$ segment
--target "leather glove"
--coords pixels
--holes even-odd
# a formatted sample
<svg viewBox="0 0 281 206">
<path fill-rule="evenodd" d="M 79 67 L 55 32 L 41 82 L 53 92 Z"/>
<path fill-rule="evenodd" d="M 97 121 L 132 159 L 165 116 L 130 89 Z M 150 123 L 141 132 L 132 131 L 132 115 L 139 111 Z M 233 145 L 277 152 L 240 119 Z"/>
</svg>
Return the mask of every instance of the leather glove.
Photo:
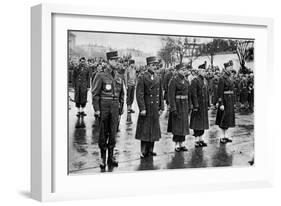
<svg viewBox="0 0 281 206">
<path fill-rule="evenodd" d="M 146 116 L 146 110 L 142 110 L 140 113 L 141 116 Z"/>
<path fill-rule="evenodd" d="M 100 111 L 95 111 L 94 114 L 94 116 L 98 118 L 99 116 L 100 118 Z"/>
<path fill-rule="evenodd" d="M 224 105 L 221 105 L 220 108 L 221 111 L 224 111 Z"/>
<path fill-rule="evenodd" d="M 173 111 L 172 114 L 174 117 L 177 117 L 178 115 L 177 111 Z"/>
</svg>

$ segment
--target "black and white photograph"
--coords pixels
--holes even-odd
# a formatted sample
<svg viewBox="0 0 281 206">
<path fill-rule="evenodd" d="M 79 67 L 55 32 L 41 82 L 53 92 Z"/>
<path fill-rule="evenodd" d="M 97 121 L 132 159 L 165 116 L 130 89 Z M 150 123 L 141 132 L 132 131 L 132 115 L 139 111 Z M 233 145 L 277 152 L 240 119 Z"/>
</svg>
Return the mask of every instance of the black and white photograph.
<svg viewBox="0 0 281 206">
<path fill-rule="evenodd" d="M 68 175 L 97 174 L 105 172 L 132 172 L 152 170 L 164 170 L 197 168 L 206 169 L 214 167 L 250 167 L 255 165 L 254 109 L 255 39 L 246 38 L 202 36 L 157 34 L 123 33 L 96 31 L 68 30 L 68 55 L 67 64 L 68 84 L 67 91 L 68 105 L 65 105 L 68 110 Z"/>
</svg>

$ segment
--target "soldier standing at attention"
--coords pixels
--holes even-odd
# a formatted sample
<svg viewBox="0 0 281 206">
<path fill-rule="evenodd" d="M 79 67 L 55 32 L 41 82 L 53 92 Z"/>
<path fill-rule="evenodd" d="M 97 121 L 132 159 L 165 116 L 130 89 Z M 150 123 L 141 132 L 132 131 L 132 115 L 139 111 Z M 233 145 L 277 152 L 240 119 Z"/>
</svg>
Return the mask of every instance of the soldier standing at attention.
<svg viewBox="0 0 281 206">
<path fill-rule="evenodd" d="M 204 135 L 204 130 L 209 129 L 208 111 L 209 103 L 209 99 L 207 82 L 205 78 L 205 70 L 203 69 L 199 69 L 198 74 L 199 75 L 192 80 L 190 89 L 191 93 L 191 100 L 193 107 L 190 120 L 190 128 L 194 130 L 195 142 L 195 147 L 206 147 L 207 145 L 208 144 L 204 142 L 203 133 Z"/>
<path fill-rule="evenodd" d="M 220 77 L 218 85 L 218 101 L 217 105 L 218 109 L 216 119 L 216 125 L 217 125 L 222 129 L 223 133 L 223 134 L 220 138 L 220 142 L 223 143 L 232 142 L 232 140 L 229 136 L 227 132 L 228 128 L 233 127 L 235 127 L 235 113 L 234 106 L 235 102 L 234 91 L 234 83 L 231 79 L 231 72 L 232 66 L 229 62 L 224 64 L 224 68 L 222 77 Z"/>
<path fill-rule="evenodd" d="M 79 60 L 79 65 L 75 68 L 74 69 L 72 77 L 72 85 L 73 83 L 74 92 L 75 106 L 77 107 L 78 111 L 77 115 L 78 117 L 82 116 L 86 116 L 84 109 L 86 105 L 87 101 L 87 98 L 88 88 L 90 88 L 90 73 L 88 68 L 86 64 L 86 59 L 85 57 L 81 57 Z"/>
<path fill-rule="evenodd" d="M 132 109 L 132 105 L 134 100 L 135 90 L 136 80 L 136 76 L 135 61 L 132 59 L 129 60 L 129 65 L 126 71 L 125 72 L 125 81 L 127 92 L 127 112 L 130 113 L 134 113 L 136 112 Z"/>
<path fill-rule="evenodd" d="M 107 163 L 109 167 L 117 167 L 118 163 L 115 159 L 113 155 L 114 149 L 116 142 L 116 137 L 118 121 L 119 116 L 123 112 L 124 94 L 123 86 L 123 82 L 120 76 L 116 75 L 116 70 L 118 55 L 117 51 L 116 51 L 106 53 L 107 58 L 109 65 L 101 72 L 97 73 L 93 82 L 92 91 L 93 105 L 95 112 L 95 116 L 100 119 L 99 138 L 99 146 L 101 154 L 101 159 L 102 161 L 100 165 L 101 169 L 104 169 L 106 165 L 106 152 L 108 149 L 108 156 Z"/>
<path fill-rule="evenodd" d="M 189 151 L 183 144 L 185 140 L 185 136 L 189 134 L 189 116 L 188 118 L 189 110 L 189 98 L 188 100 L 189 92 L 189 85 L 188 81 L 185 77 L 185 72 L 183 66 L 179 64 L 175 68 L 176 70 L 176 74 L 174 78 L 172 78 L 168 87 L 169 93 L 168 91 L 168 96 L 170 104 L 170 112 L 168 122 L 168 132 L 171 132 L 173 135 L 173 140 L 175 143 L 175 152 L 185 151 Z"/>
<path fill-rule="evenodd" d="M 161 79 L 158 73 L 159 69 L 157 66 L 156 56 L 146 58 L 148 69 L 144 73 L 140 75 L 137 83 L 136 92 L 136 97 L 139 109 L 139 114 L 137 124 L 136 134 L 135 138 L 141 141 L 141 158 L 149 156 L 154 156 L 157 154 L 153 151 L 155 141 L 159 141 L 161 137 L 161 132 L 160 127 L 159 118 L 162 113 L 164 109 L 162 88 Z"/>
<path fill-rule="evenodd" d="M 174 68 L 172 67 L 171 66 L 165 74 L 163 80 L 164 84 L 163 82 L 164 96 L 164 100 L 166 101 L 167 107 L 167 112 L 169 112 L 170 108 L 169 102 L 168 91 L 168 86 L 174 74 Z"/>
</svg>

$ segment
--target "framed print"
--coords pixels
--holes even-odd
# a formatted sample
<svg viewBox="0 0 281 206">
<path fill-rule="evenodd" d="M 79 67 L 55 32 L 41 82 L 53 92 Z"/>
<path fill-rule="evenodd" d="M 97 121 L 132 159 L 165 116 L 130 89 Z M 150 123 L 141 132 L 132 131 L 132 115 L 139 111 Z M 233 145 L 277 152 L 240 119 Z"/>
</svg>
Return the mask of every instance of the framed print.
<svg viewBox="0 0 281 206">
<path fill-rule="evenodd" d="M 32 113 L 31 192 L 33 198 L 42 201 L 89 198 L 186 191 L 207 191 L 217 189 L 227 189 L 272 186 L 273 170 L 271 157 L 273 153 L 272 136 L 268 135 L 270 130 L 267 112 L 271 104 L 264 97 L 273 85 L 268 76 L 273 75 L 272 57 L 273 45 L 272 29 L 273 25 L 272 19 L 253 17 L 238 17 L 190 14 L 171 12 L 167 18 L 166 12 L 130 11 L 112 10 L 108 8 L 96 8 L 46 4 L 42 4 L 31 8 L 32 72 Z"/>
</svg>

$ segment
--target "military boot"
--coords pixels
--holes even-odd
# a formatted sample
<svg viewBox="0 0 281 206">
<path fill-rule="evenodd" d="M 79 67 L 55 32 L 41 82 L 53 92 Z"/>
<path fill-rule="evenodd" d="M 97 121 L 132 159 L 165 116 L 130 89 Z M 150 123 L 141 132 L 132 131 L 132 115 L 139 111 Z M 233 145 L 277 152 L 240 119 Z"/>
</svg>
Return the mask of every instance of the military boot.
<svg viewBox="0 0 281 206">
<path fill-rule="evenodd" d="M 105 169 L 106 165 L 106 150 L 101 150 L 101 160 L 100 167 L 101 169 Z"/>
<path fill-rule="evenodd" d="M 114 159 L 113 154 L 113 152 L 114 148 L 109 148 L 108 151 L 108 162 L 107 160 L 108 166 L 117 167 L 118 167 L 118 162 Z"/>
</svg>

